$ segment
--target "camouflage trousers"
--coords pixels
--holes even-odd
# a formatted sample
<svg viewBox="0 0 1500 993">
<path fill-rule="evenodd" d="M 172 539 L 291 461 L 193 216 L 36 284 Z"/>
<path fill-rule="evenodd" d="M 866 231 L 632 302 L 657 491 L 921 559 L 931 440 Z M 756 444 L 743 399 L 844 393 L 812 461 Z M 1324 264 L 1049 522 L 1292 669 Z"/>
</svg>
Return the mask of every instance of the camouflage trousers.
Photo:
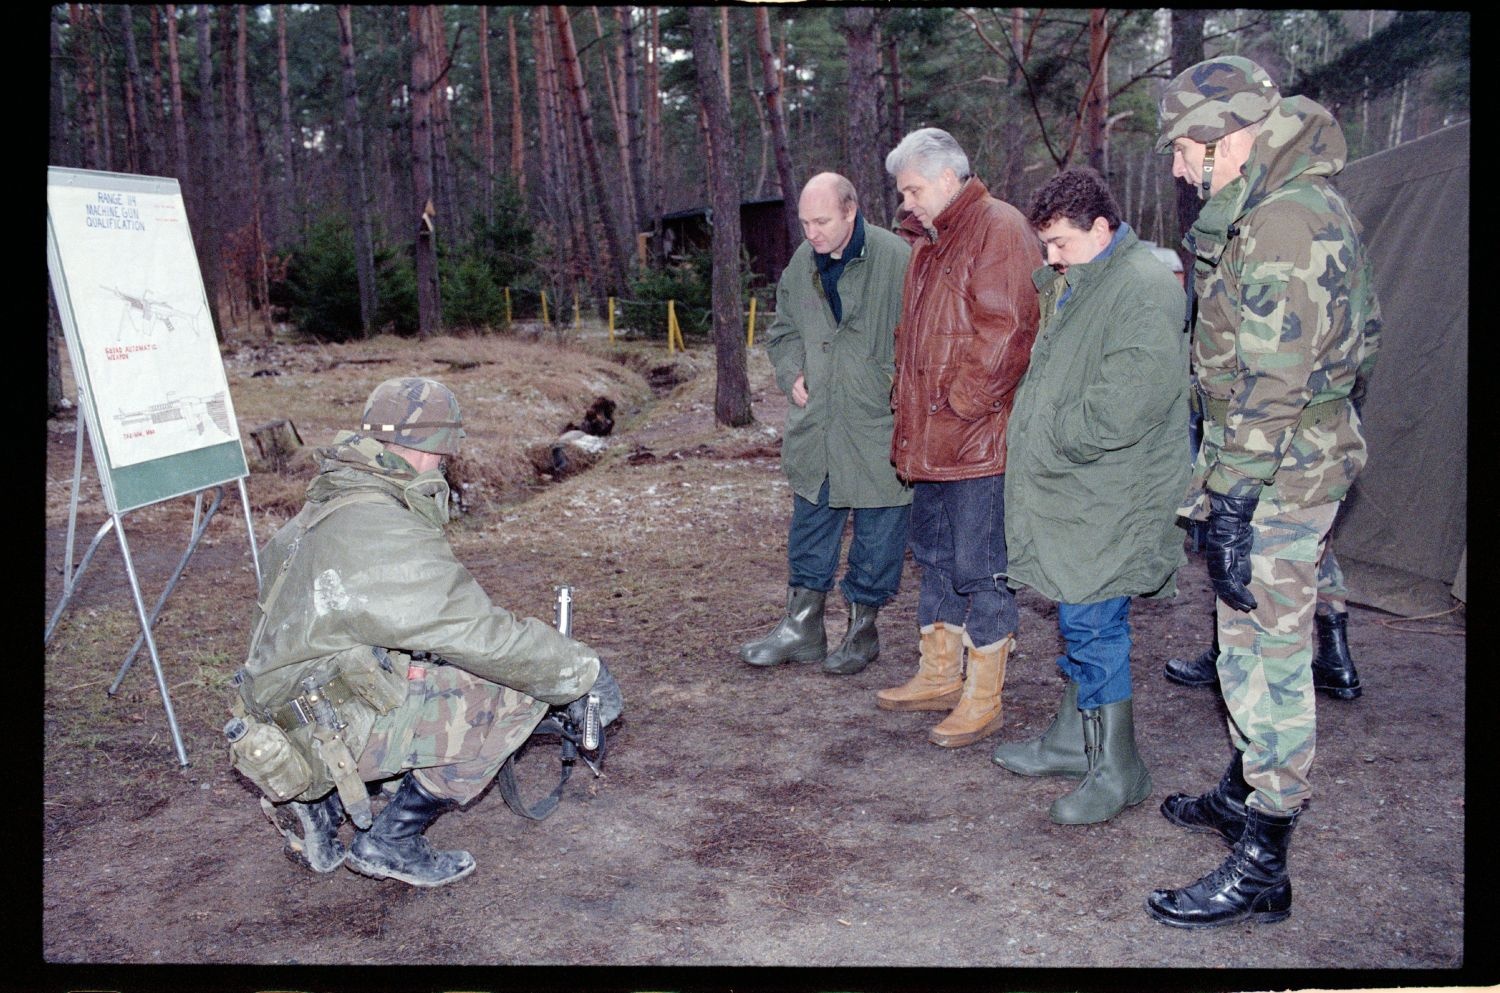
<svg viewBox="0 0 1500 993">
<path fill-rule="evenodd" d="M 1325 540 L 1322 555 L 1319 561 L 1317 575 L 1317 614 L 1324 615 L 1347 612 L 1347 601 L 1348 591 L 1344 576 L 1335 556 L 1330 541 Z"/>
<path fill-rule="evenodd" d="M 407 700 L 388 714 L 377 718 L 358 761 L 359 773 L 366 782 L 384 779 L 410 771 L 430 794 L 462 805 L 476 798 L 494 778 L 507 757 L 523 744 L 547 712 L 548 704 L 509 688 L 480 678 L 452 665 L 433 665 L 409 669 Z"/>
<path fill-rule="evenodd" d="M 1228 726 L 1233 745 L 1243 753 L 1244 778 L 1253 789 L 1248 804 L 1273 813 L 1301 807 L 1312 796 L 1309 776 L 1315 753 L 1316 710 L 1311 668 L 1314 640 L 1314 614 L 1318 603 L 1322 560 L 1338 504 L 1291 509 L 1263 499 L 1252 520 L 1251 577 L 1249 589 L 1259 605 L 1247 614 L 1215 601 L 1220 651 L 1218 670 L 1221 690 L 1229 713 Z"/>
</svg>

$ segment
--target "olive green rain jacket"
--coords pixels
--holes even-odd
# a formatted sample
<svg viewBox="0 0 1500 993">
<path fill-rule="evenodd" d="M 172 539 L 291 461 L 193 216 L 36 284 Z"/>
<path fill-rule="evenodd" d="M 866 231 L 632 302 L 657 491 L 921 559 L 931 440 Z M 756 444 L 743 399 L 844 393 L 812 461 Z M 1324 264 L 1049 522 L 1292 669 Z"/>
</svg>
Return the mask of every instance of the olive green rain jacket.
<svg viewBox="0 0 1500 993">
<path fill-rule="evenodd" d="M 1175 277 L 1124 224 L 1109 256 L 1069 267 L 1064 276 L 1046 265 L 1032 276 L 1040 294 L 1041 326 L 1011 414 L 1006 440 L 1005 519 L 1009 578 L 1061 603 L 1086 604 L 1126 595 L 1167 596 L 1175 593 L 1175 570 L 1185 559 L 1182 533 L 1175 525 L 1175 511 L 1190 477 L 1188 426 L 1188 336 L 1184 333 L 1185 295 Z M 1059 311 L 1057 302 L 1068 285 L 1072 293 Z"/>
<path fill-rule="evenodd" d="M 829 506 L 861 508 L 900 506 L 911 502 L 911 490 L 899 481 L 889 458 L 892 428 L 891 390 L 894 373 L 894 329 L 901 316 L 902 283 L 910 249 L 898 236 L 867 223 L 862 253 L 848 261 L 838 284 L 843 320 L 836 322 L 819 278 L 810 242 L 802 241 L 778 283 L 776 315 L 765 340 L 779 387 L 789 396 L 798 374 L 804 375 L 809 397 L 805 407 L 790 405 L 782 445 L 782 464 L 794 494 L 816 504 L 824 478 L 829 482 Z"/>
<path fill-rule="evenodd" d="M 373 438 L 340 431 L 331 447 L 319 450 L 320 471 L 309 486 L 305 508 L 271 539 L 262 555 L 266 577 L 255 613 L 257 625 L 246 667 L 253 684 L 251 695 L 259 706 L 272 709 L 296 695 L 299 680 L 316 669 L 346 668 L 331 660 L 342 654 L 396 658 L 396 678 L 404 681 L 407 655 L 419 651 L 432 653 L 448 663 L 553 705 L 567 703 L 587 692 L 596 679 L 600 665 L 594 651 L 535 618 L 519 619 L 495 604 L 454 555 L 444 534 L 450 490 L 439 471 L 416 475 L 411 466 Z M 370 714 L 341 715 L 346 721 L 354 717 L 349 743 L 357 756 Z"/>
</svg>

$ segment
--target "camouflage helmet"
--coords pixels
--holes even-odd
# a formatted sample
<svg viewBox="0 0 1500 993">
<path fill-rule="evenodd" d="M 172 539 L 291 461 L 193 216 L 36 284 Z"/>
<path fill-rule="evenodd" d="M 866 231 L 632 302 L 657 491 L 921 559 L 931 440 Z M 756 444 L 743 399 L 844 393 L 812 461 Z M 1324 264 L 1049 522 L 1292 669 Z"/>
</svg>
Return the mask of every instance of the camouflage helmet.
<svg viewBox="0 0 1500 993">
<path fill-rule="evenodd" d="M 424 452 L 445 455 L 458 455 L 460 439 L 465 437 L 457 398 L 447 387 L 432 379 L 416 377 L 404 377 L 386 380 L 374 389 L 366 402 L 360 430 L 377 440 Z"/>
<path fill-rule="evenodd" d="M 1156 144 L 1158 153 L 1168 152 L 1175 138 L 1184 137 L 1206 144 L 1267 117 L 1280 101 L 1279 90 L 1264 70 L 1255 62 L 1239 56 L 1222 56 L 1197 63 L 1181 73 L 1167 85 L 1160 102 L 1160 133 Z"/>
</svg>

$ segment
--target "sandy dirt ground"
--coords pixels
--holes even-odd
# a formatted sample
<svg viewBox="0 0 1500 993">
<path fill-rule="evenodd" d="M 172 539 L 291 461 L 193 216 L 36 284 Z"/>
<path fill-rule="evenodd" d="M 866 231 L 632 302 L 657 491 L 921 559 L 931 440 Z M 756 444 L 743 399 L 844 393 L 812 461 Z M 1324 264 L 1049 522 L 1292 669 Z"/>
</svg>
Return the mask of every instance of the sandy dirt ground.
<svg viewBox="0 0 1500 993">
<path fill-rule="evenodd" d="M 1356 605 L 1349 627 L 1366 694 L 1354 703 L 1319 699 L 1316 796 L 1293 841 L 1294 914 L 1283 924 L 1187 932 L 1160 926 L 1143 909 L 1152 887 L 1186 884 L 1219 864 L 1226 851 L 1214 836 L 1182 832 L 1157 813 L 1166 794 L 1211 787 L 1230 755 L 1223 705 L 1214 692 L 1174 686 L 1160 672 L 1169 656 L 1198 653 L 1210 634 L 1211 593 L 1197 556 L 1182 569 L 1177 599 L 1133 605 L 1135 712 L 1141 751 L 1154 776 L 1150 798 L 1103 825 L 1064 828 L 1046 816 L 1064 781 L 1015 777 L 990 762 L 992 745 L 1039 735 L 1060 694 L 1055 606 L 1023 590 L 1019 647 L 1007 671 L 1004 728 L 995 740 L 948 752 L 924 740 L 939 715 L 878 712 L 874 691 L 904 680 L 916 664 L 916 572 L 909 560 L 900 595 L 880 613 L 881 657 L 863 673 L 837 678 L 797 664 L 764 671 L 741 664 L 735 647 L 770 628 L 785 602 L 784 540 L 791 499 L 776 456 L 785 407 L 759 351 L 752 355 L 756 425 L 731 431 L 713 426 L 711 371 L 631 408 L 598 465 L 451 526 L 457 553 L 501 605 L 550 619 L 555 586 L 574 587 L 574 633 L 604 654 L 625 691 L 627 713 L 610 731 L 604 777 L 574 773 L 558 812 L 540 823 L 512 815 L 495 790 L 432 826 L 434 843 L 472 851 L 479 869 L 454 886 L 425 891 L 340 870 L 320 876 L 287 862 L 249 784 L 229 768 L 220 732 L 256 589 L 238 501 L 223 510 L 154 629 L 191 765 L 178 767 L 148 658 L 139 658 L 114 698 L 105 694 L 137 629 L 116 543 L 106 541 L 45 651 L 39 973 L 34 989 L 944 989 L 1278 989 L 1469 985 L 1495 961 L 1469 923 L 1488 890 L 1466 888 L 1465 643 L 1462 614 L 1416 623 Z M 191 500 L 145 513 L 129 534 L 148 598 L 166 582 L 191 522 Z M 45 607 L 61 596 L 64 529 L 54 507 L 71 480 L 75 425 L 63 416 L 49 423 Z M 539 797 L 557 779 L 555 758 L 540 742 L 519 763 L 523 788 Z M 830 640 L 843 632 L 843 601 L 830 595 Z"/>
</svg>

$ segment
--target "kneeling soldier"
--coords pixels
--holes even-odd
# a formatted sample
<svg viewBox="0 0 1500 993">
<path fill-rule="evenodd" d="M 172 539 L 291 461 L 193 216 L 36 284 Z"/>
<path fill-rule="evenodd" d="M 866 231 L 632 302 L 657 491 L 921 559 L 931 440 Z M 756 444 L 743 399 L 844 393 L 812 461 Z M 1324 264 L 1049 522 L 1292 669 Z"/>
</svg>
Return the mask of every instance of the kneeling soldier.
<svg viewBox="0 0 1500 993">
<path fill-rule="evenodd" d="M 320 873 L 345 865 L 368 876 L 433 887 L 460 879 L 476 868 L 469 852 L 433 850 L 422 834 L 440 813 L 475 799 L 549 711 L 593 691 L 601 695 L 606 722 L 621 711 L 619 688 L 592 649 L 534 618 L 520 619 L 494 604 L 453 553 L 443 533 L 450 502 L 442 459 L 457 454 L 463 433 L 457 400 L 448 388 L 430 379 L 404 378 L 385 381 L 370 394 L 359 432 L 341 431 L 319 455 L 319 468 L 301 512 L 274 536 L 261 556 L 266 568 L 247 662 L 236 675 L 235 716 L 226 727 L 233 764 L 267 794 L 261 805 L 285 836 L 287 857 Z M 395 792 L 373 817 L 367 783 L 395 781 Z M 337 834 L 346 813 L 359 829 L 347 849 Z"/>
</svg>

